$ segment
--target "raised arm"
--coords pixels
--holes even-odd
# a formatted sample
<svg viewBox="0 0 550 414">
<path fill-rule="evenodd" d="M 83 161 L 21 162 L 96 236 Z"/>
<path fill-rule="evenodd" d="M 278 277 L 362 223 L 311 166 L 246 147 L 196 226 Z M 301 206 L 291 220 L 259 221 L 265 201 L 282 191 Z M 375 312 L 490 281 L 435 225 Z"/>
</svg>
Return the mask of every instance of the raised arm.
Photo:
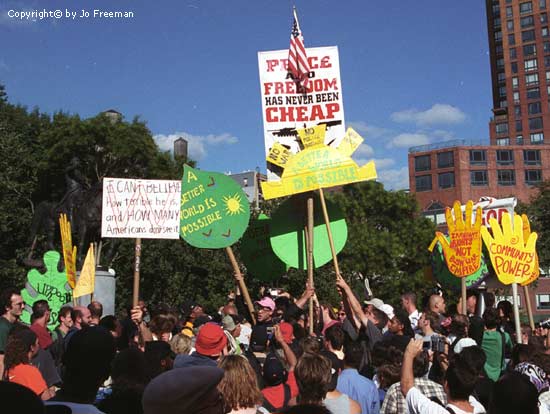
<svg viewBox="0 0 550 414">
<path fill-rule="evenodd" d="M 289 367 L 288 371 L 293 371 L 297 363 L 297 359 L 294 353 L 289 346 L 284 340 L 279 325 L 275 325 L 273 330 L 274 338 L 280 345 L 283 350 L 284 356 L 286 360 Z"/>
</svg>

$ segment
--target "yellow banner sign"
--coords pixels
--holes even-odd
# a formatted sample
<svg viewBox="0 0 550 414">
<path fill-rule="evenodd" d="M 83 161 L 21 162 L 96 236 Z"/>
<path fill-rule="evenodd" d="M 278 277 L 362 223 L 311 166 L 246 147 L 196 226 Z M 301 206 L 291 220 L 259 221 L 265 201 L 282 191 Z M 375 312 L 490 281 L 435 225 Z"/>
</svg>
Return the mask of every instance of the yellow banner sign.
<svg viewBox="0 0 550 414">
<path fill-rule="evenodd" d="M 530 233 L 524 241 L 523 220 L 519 215 L 514 214 L 513 224 L 509 213 L 504 213 L 500 225 L 494 217 L 489 220 L 493 234 L 491 235 L 486 227 L 481 227 L 481 232 L 483 240 L 488 250 L 493 267 L 500 282 L 506 285 L 514 283 L 523 284 L 534 278 L 539 271 L 536 250 L 537 233 Z"/>
<path fill-rule="evenodd" d="M 277 142 L 271 147 L 268 155 L 266 159 L 273 164 L 284 168 L 287 162 L 291 155 L 290 151 L 286 147 L 281 144 Z"/>
<path fill-rule="evenodd" d="M 73 297 L 75 298 L 87 295 L 93 293 L 95 288 L 95 257 L 94 252 L 93 245 L 91 244 L 87 253 L 79 278 L 75 288 L 73 292 Z"/>
<path fill-rule="evenodd" d="M 345 156 L 337 149 L 323 145 L 315 148 L 307 148 L 290 158 L 285 168 L 280 181 L 261 182 L 264 198 L 269 199 L 320 189 L 373 179 L 377 177 L 373 160 L 360 168 L 349 156 Z"/>
<path fill-rule="evenodd" d="M 326 124 L 316 126 L 297 130 L 297 132 L 305 148 L 312 148 L 322 146 L 324 142 L 326 130 Z"/>
</svg>

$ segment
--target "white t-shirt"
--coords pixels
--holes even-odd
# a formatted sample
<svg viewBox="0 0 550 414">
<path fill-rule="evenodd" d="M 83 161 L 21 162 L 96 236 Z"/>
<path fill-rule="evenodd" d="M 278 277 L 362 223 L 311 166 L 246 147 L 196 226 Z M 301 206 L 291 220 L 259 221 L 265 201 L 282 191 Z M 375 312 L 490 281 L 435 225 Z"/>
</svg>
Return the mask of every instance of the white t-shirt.
<svg viewBox="0 0 550 414">
<path fill-rule="evenodd" d="M 453 351 L 457 354 L 461 352 L 464 348 L 472 346 L 477 346 L 477 344 L 474 339 L 467 337 L 465 338 L 461 338 L 455 345 Z M 456 338 L 457 337 L 453 335 L 449 335 L 447 339 L 449 345 L 453 345 L 452 344 Z"/>
<path fill-rule="evenodd" d="M 407 394 L 406 400 L 409 413 L 414 414 L 449 414 L 449 411 L 444 407 L 426 397 L 418 388 L 412 387 Z M 469 402 L 473 407 L 473 414 L 480 414 L 486 413 L 485 409 L 474 397 L 470 396 L 469 398 Z M 455 414 L 472 414 L 466 411 L 460 409 L 452 404 L 448 404 L 447 407 L 451 408 Z"/>
</svg>

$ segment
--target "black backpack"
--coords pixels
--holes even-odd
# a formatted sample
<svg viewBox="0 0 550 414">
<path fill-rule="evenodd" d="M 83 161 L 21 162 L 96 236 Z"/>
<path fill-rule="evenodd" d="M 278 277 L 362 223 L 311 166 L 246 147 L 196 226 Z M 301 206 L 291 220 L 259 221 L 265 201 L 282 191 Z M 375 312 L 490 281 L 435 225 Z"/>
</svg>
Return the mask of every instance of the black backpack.
<svg viewBox="0 0 550 414">
<path fill-rule="evenodd" d="M 290 386 L 286 383 L 283 384 L 284 392 L 284 397 L 283 406 L 281 407 L 274 407 L 264 396 L 262 406 L 271 413 L 288 408 L 288 402 L 290 401 L 291 397 Z"/>
</svg>

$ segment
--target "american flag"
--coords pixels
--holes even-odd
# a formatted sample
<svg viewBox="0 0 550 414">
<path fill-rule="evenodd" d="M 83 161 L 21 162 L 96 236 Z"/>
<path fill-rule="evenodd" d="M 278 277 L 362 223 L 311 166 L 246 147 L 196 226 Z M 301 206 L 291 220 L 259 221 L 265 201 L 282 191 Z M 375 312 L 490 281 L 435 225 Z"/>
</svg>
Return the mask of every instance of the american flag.
<svg viewBox="0 0 550 414">
<path fill-rule="evenodd" d="M 308 75 L 310 69 L 304 44 L 304 40 L 299 25 L 295 7 L 293 11 L 294 15 L 294 18 L 290 40 L 290 44 L 288 58 L 288 69 L 298 84 L 301 85 L 305 92 L 309 82 Z"/>
</svg>

